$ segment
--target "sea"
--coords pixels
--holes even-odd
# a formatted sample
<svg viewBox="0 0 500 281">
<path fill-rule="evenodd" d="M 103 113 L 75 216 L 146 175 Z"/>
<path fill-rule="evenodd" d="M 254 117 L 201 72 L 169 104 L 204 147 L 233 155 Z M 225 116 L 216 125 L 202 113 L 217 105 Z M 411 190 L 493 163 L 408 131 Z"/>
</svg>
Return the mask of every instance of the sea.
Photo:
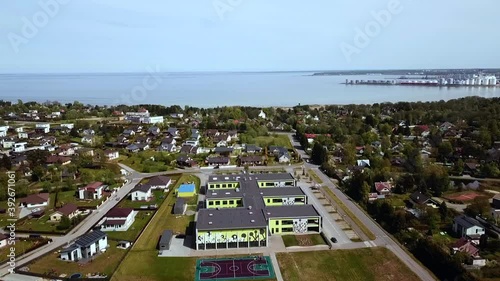
<svg viewBox="0 0 500 281">
<path fill-rule="evenodd" d="M 354 76 L 341 75 L 337 76 L 325 75 L 313 76 L 314 72 L 271 72 L 221 73 L 151 73 L 61 74 L 0 74 L 0 100 L 17 102 L 17 100 L 42 102 L 51 101 L 66 103 L 77 101 L 86 104 L 96 105 L 141 104 L 159 104 L 167 106 L 173 105 L 201 107 L 234 106 L 233 105 L 264 107 L 272 106 L 289 107 L 298 105 L 353 104 L 365 104 L 406 101 L 434 101 L 455 99 L 469 96 L 496 97 L 500 95 L 500 87 L 441 87 L 362 85 L 344 85 L 345 80 L 374 80 L 393 79 L 397 77 L 378 74 Z"/>
</svg>

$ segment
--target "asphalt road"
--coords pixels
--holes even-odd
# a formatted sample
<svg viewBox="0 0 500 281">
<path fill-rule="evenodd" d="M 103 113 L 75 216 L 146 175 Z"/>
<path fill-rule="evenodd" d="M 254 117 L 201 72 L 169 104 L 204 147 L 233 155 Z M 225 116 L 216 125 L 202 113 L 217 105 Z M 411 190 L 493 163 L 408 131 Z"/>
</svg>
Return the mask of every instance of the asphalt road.
<svg viewBox="0 0 500 281">
<path fill-rule="evenodd" d="M 322 171 L 320 171 L 318 166 L 307 162 L 304 164 L 306 169 L 312 169 L 320 178 L 324 182 L 321 184 L 331 189 L 334 193 L 347 207 L 377 238 L 372 242 L 377 246 L 385 247 L 392 252 L 418 276 L 425 281 L 432 281 L 436 280 L 427 270 L 427 269 L 415 261 L 412 256 L 402 249 L 400 245 L 387 233 L 354 203 L 342 192 L 332 182 Z M 295 140 L 292 134 L 286 134 L 288 135 L 293 146 L 302 157 L 302 159 L 309 159 L 309 157 L 301 147 L 299 142 Z"/>
</svg>

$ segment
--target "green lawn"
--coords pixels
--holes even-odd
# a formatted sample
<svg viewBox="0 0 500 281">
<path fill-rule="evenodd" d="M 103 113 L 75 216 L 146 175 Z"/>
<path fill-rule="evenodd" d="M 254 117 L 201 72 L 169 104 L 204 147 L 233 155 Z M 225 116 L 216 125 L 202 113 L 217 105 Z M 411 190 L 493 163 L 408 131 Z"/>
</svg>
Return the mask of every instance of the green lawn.
<svg viewBox="0 0 500 281">
<path fill-rule="evenodd" d="M 324 183 L 323 182 L 315 172 L 315 171 L 309 169 L 308 171 L 307 171 L 309 175 L 312 179 L 313 180 L 317 183 L 320 184 Z"/>
<path fill-rule="evenodd" d="M 282 146 L 292 150 L 292 146 L 289 139 L 287 135 L 270 134 L 269 136 L 259 136 L 252 139 L 252 142 L 259 146 L 263 148 L 269 146 L 269 145 Z"/>
<path fill-rule="evenodd" d="M 287 253 L 278 253 L 277 256 L 283 279 L 289 281 L 314 281 L 318 280 L 341 281 L 347 280 L 352 281 L 370 281 L 395 280 L 416 281 L 421 280 L 408 268 L 391 252 L 385 248 L 364 248 L 366 249 L 346 250 L 305 252 Z"/>
<path fill-rule="evenodd" d="M 0 264 L 2 264 L 8 260 L 7 256 L 10 252 L 10 247 L 15 247 L 15 253 L 17 258 L 31 249 L 35 246 L 46 241 L 47 240 L 16 240 L 15 245 L 8 245 L 4 247 L 0 248 Z"/>
<path fill-rule="evenodd" d="M 106 201 L 106 197 L 103 196 L 101 199 L 97 200 L 79 200 L 76 196 L 76 195 L 75 191 L 62 191 L 64 192 L 59 192 L 57 198 L 57 207 L 61 207 L 69 203 L 75 204 L 76 205 L 80 207 L 94 207 L 101 204 L 105 199 Z"/>
<path fill-rule="evenodd" d="M 56 277 L 62 274 L 70 275 L 74 273 L 80 273 L 83 275 L 90 273 L 102 273 L 110 276 L 116 269 L 120 263 L 121 260 L 127 252 L 126 250 L 116 248 L 117 242 L 110 240 L 108 240 L 109 247 L 106 252 L 95 257 L 93 261 L 85 264 L 81 264 L 74 262 L 63 261 L 59 259 L 59 255 L 54 252 L 47 255 L 39 259 L 28 265 L 30 272 L 41 274 L 49 274 Z"/>
<path fill-rule="evenodd" d="M 323 238 L 320 234 L 313 234 L 309 235 L 286 235 L 282 236 L 283 241 L 286 247 L 297 246 L 307 246 L 322 245 L 326 245 L 326 243 Z"/>
<path fill-rule="evenodd" d="M 144 227 L 145 227 L 155 212 L 151 211 L 139 211 L 135 217 L 135 222 L 131 225 L 127 231 L 107 231 L 108 237 L 110 239 L 116 240 L 118 241 L 122 240 L 131 241 L 135 241 Z"/>
<path fill-rule="evenodd" d="M 190 216 L 178 216 L 172 214 L 172 209 L 176 199 L 173 192 L 170 192 L 164 203 L 160 207 L 155 214 L 151 221 L 134 246 L 134 250 L 151 250 L 156 251 L 156 245 L 159 238 L 165 229 L 170 229 L 175 233 L 185 233 L 186 229 L 191 222 L 194 221 L 194 215 Z"/>
<path fill-rule="evenodd" d="M 16 230 L 21 231 L 35 231 L 50 232 L 63 233 L 65 232 L 61 230 L 57 230 L 57 227 L 58 223 L 55 223 L 49 222 L 49 217 L 51 213 L 49 212 L 50 213 L 46 213 L 43 217 L 36 219 L 35 218 L 31 219 L 27 219 L 20 221 L 19 220 L 16 224 Z"/>
<path fill-rule="evenodd" d="M 323 189 L 329 196 L 337 205 L 340 208 L 345 212 L 347 216 L 349 216 L 352 221 L 353 219 L 353 221 L 370 240 L 375 240 L 376 238 L 374 234 L 357 218 L 333 192 L 331 189 L 324 185 Z"/>
<path fill-rule="evenodd" d="M 160 161 L 156 159 L 162 157 L 168 153 L 164 152 L 160 152 L 153 150 L 146 150 L 148 151 L 143 151 L 136 153 L 132 153 L 127 157 L 122 158 L 121 163 L 122 163 L 132 168 L 137 171 L 142 172 L 159 172 L 166 171 L 172 169 L 170 165 L 164 161 Z M 155 158 L 155 159 L 155 161 L 151 160 L 151 157 Z M 176 158 L 172 157 L 173 161 Z"/>
</svg>

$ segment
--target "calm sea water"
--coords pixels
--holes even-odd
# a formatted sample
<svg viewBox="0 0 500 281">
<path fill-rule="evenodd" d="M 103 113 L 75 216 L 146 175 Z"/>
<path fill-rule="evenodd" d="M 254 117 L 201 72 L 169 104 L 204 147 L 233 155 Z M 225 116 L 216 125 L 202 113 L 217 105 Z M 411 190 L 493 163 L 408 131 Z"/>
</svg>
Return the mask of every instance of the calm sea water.
<svg viewBox="0 0 500 281">
<path fill-rule="evenodd" d="M 498 97 L 500 93 L 500 88 L 474 88 L 458 87 L 454 88 L 399 86 L 341 85 L 347 79 L 380 79 L 391 78 L 380 75 L 358 76 L 311 76 L 313 72 L 288 72 L 284 73 L 167 73 L 155 74 L 155 78 L 146 73 L 128 74 L 30 74 L 0 75 L 0 99 L 14 101 L 21 99 L 25 101 L 58 101 L 62 103 L 79 101 L 85 104 L 100 105 L 154 103 L 152 104 L 210 107 L 229 105 L 264 106 L 293 106 L 299 104 L 351 104 L 408 101 L 425 101 L 448 100 L 467 96 Z"/>
</svg>

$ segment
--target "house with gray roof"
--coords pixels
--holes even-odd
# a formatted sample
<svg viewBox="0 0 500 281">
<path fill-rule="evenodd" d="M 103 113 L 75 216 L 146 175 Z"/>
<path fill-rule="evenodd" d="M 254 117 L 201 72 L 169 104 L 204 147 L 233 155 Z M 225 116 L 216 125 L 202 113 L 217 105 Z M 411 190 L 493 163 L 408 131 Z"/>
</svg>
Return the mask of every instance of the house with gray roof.
<svg viewBox="0 0 500 281">
<path fill-rule="evenodd" d="M 85 259 L 88 259 L 104 251 L 108 247 L 107 238 L 107 234 L 99 230 L 95 230 L 79 237 L 74 243 L 67 247 L 62 249 L 59 254 L 60 259 L 66 261 L 73 261 L 73 262 Z"/>
<path fill-rule="evenodd" d="M 476 239 L 478 240 L 481 235 L 485 234 L 485 229 L 481 223 L 475 219 L 465 215 L 461 215 L 454 218 L 453 224 L 453 228 L 452 228 L 455 233 L 461 237 L 468 237 L 472 239 Z"/>
</svg>

